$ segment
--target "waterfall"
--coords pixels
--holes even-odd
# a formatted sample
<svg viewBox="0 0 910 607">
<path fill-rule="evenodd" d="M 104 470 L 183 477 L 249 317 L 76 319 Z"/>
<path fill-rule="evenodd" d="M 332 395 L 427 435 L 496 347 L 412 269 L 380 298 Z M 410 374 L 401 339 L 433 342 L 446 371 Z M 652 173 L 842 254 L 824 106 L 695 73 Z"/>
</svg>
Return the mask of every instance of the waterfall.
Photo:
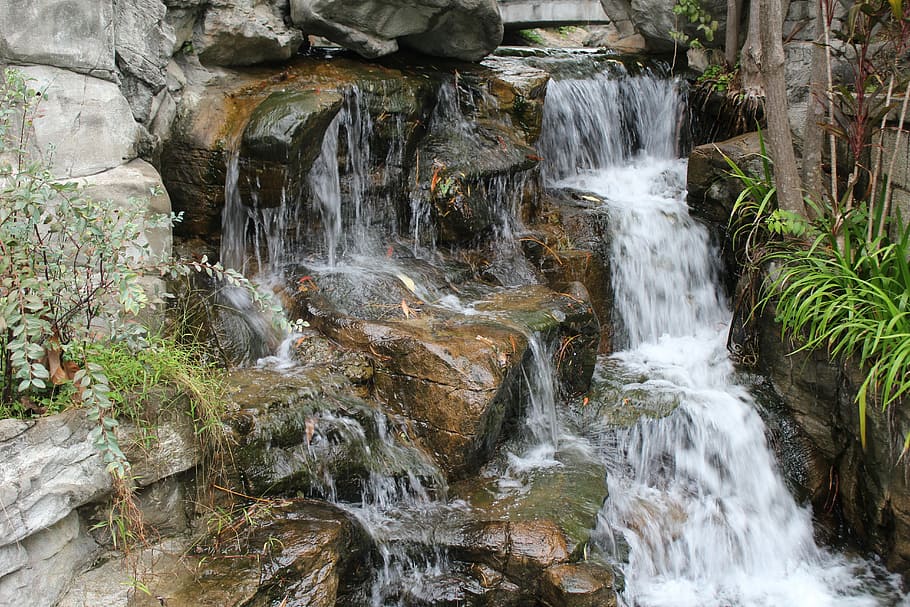
<svg viewBox="0 0 910 607">
<path fill-rule="evenodd" d="M 680 103 L 684 93 L 678 81 L 645 75 L 624 77 L 609 73 L 602 73 L 588 79 L 552 81 L 547 93 L 543 128 L 539 144 L 544 158 L 542 170 L 545 178 L 551 182 L 580 173 L 617 165 L 639 154 L 663 158 L 675 158 L 685 116 L 684 104 Z"/>
<path fill-rule="evenodd" d="M 810 510 L 797 504 L 788 491 L 765 437 L 764 425 L 746 388 L 735 383 L 733 366 L 726 354 L 725 339 L 730 315 L 718 291 L 716 254 L 703 227 L 689 217 L 685 201 L 685 161 L 675 158 L 684 97 L 676 81 L 642 75 L 613 82 L 603 77 L 551 82 L 545 111 L 542 155 L 548 160 L 545 169 L 550 183 L 594 192 L 606 201 L 611 220 L 613 283 L 624 348 L 613 359 L 636 380 L 630 387 L 671 395 L 680 405 L 664 419 L 643 418 L 627 429 L 613 430 L 592 438 L 608 470 L 606 480 L 610 495 L 599 512 L 596 533 L 600 548 L 618 562 L 627 581 L 621 599 L 629 607 L 828 605 L 881 605 L 875 591 L 894 600 L 894 580 L 874 580 L 869 564 L 839 555 L 815 544 Z"/>
</svg>

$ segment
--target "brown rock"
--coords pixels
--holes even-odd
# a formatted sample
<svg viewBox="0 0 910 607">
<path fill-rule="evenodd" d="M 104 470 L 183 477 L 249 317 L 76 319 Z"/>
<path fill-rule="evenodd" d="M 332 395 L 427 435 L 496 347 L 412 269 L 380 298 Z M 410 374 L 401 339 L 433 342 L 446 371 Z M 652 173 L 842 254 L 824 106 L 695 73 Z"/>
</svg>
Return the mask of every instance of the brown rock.
<svg viewBox="0 0 910 607">
<path fill-rule="evenodd" d="M 615 591 L 613 587 L 614 577 L 612 571 L 602 566 L 591 563 L 556 564 L 545 571 L 541 584 L 541 593 L 546 607 L 613 607 L 617 604 Z"/>
</svg>

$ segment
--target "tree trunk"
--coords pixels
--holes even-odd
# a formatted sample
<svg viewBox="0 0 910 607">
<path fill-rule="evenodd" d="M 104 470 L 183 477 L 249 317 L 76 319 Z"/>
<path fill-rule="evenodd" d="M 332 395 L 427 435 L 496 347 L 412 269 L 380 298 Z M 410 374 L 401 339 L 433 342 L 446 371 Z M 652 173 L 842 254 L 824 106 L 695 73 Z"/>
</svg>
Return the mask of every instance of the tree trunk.
<svg viewBox="0 0 910 607">
<path fill-rule="evenodd" d="M 725 33 L 725 60 L 728 67 L 732 68 L 736 63 L 739 50 L 739 39 L 742 4 L 743 0 L 727 0 L 726 30 Z"/>
<path fill-rule="evenodd" d="M 825 135 L 823 128 L 826 117 L 828 100 L 826 83 L 825 32 L 826 24 L 823 11 L 816 7 L 815 30 L 815 44 L 812 54 L 809 97 L 805 124 L 803 131 L 803 152 L 802 181 L 804 189 L 814 201 L 821 203 L 825 198 L 824 174 L 822 169 L 824 153 Z"/>
<path fill-rule="evenodd" d="M 783 17 L 781 0 L 758 0 L 760 18 L 760 55 L 758 65 L 765 92 L 765 113 L 768 126 L 768 148 L 774 164 L 774 174 L 779 209 L 805 214 L 800 187 L 800 183 L 789 123 L 787 94 L 784 71 L 785 59 L 782 37 L 782 29 Z"/>
<path fill-rule="evenodd" d="M 747 97 L 757 98 L 765 96 L 759 67 L 762 62 L 762 51 L 760 37 L 760 32 L 762 21 L 760 9 L 760 0 L 750 0 L 749 9 L 749 16 L 747 34 L 741 54 L 741 74 L 743 91 Z"/>
</svg>

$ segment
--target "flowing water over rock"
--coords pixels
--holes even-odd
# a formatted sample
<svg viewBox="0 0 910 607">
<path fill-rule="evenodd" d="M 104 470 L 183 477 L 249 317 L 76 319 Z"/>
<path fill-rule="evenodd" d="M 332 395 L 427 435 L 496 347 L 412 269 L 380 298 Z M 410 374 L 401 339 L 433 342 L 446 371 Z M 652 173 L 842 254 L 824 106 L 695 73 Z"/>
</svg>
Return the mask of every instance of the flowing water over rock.
<svg viewBox="0 0 910 607">
<path fill-rule="evenodd" d="M 429 605 L 614 605 L 613 566 L 625 579 L 620 600 L 628 606 L 895 605 L 900 598 L 895 581 L 861 560 L 843 557 L 815 544 L 810 513 L 788 493 L 746 386 L 737 385 L 725 348 L 728 313 L 718 286 L 719 269 L 705 229 L 689 217 L 685 203 L 685 162 L 677 158 L 686 120 L 684 88 L 676 80 L 643 72 L 631 76 L 611 63 L 610 69 L 585 78 L 550 81 L 538 157 L 489 95 L 466 75 L 438 78 L 435 92 L 401 103 L 402 87 L 350 85 L 341 90 L 273 92 L 253 113 L 235 153 L 227 155 L 222 260 L 281 287 L 291 313 L 307 318 L 322 335 L 299 334 L 284 343 L 282 355 L 262 359 L 251 383 L 261 385 L 233 422 L 250 493 L 297 493 L 330 501 L 369 536 L 371 573 L 337 605 L 383 607 Z M 549 185 L 604 204 L 597 217 L 608 226 L 603 247 L 610 251 L 617 354 L 600 360 L 593 391 L 584 397 L 600 332 L 583 286 L 571 282 L 553 291 L 540 285 L 539 271 L 522 254 L 531 235 L 521 216 L 537 193 L 537 162 Z M 323 136 L 320 146 L 299 146 L 300 115 Z M 331 387 L 317 390 L 296 380 L 309 372 Z M 248 361 L 262 355 L 260 347 L 243 354 Z M 246 321 L 248 333 L 268 332 Z"/>
<path fill-rule="evenodd" d="M 631 606 L 893 605 L 899 601 L 897 582 L 863 561 L 839 555 L 815 544 L 810 512 L 791 497 L 766 441 L 764 425 L 745 386 L 737 385 L 725 347 L 729 313 L 718 290 L 716 256 L 705 229 L 690 218 L 685 205 L 685 162 L 675 158 L 683 97 L 674 81 L 638 76 L 619 82 L 599 80 L 551 82 L 544 119 L 543 154 L 548 159 L 547 174 L 561 185 L 589 191 L 603 198 L 610 212 L 613 255 L 613 282 L 624 350 L 612 356 L 610 376 L 620 376 L 618 398 L 628 404 L 635 398 L 672 403 L 655 415 L 646 411 L 629 427 L 588 433 L 592 447 L 606 465 L 609 496 L 599 513 L 595 537 L 598 547 L 619 565 L 625 576 L 624 604 Z M 609 116 L 610 128 L 597 124 L 598 115 Z"/>
</svg>

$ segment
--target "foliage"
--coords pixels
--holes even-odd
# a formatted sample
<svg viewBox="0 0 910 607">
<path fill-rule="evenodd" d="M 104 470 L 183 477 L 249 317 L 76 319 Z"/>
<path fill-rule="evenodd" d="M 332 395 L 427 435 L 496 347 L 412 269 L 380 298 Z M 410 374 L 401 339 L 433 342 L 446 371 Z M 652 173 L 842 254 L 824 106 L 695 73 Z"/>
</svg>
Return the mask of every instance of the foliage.
<svg viewBox="0 0 910 607">
<path fill-rule="evenodd" d="M 725 93 L 733 91 L 738 85 L 739 73 L 738 65 L 732 69 L 727 69 L 725 65 L 713 64 L 708 66 L 702 74 L 696 80 L 697 85 L 708 88 L 713 91 L 720 93 Z"/>
<path fill-rule="evenodd" d="M 900 225 L 898 238 L 893 242 L 881 242 L 883 237 L 867 242 L 864 221 L 850 221 L 841 244 L 827 232 L 819 236 L 810 248 L 781 251 L 768 257 L 781 265 L 774 273 L 766 301 L 773 300 L 776 304 L 776 318 L 786 332 L 802 337 L 803 344 L 797 351 L 823 348 L 833 356 L 857 360 L 866 373 L 856 398 L 859 407 L 861 441 L 865 447 L 866 412 L 870 395 L 879 392 L 883 410 L 910 390 L 910 267 L 907 262 L 910 251 L 910 227 Z M 910 443 L 908 434 L 905 450 Z"/>
<path fill-rule="evenodd" d="M 85 355 L 85 359 L 101 368 L 108 379 L 111 390 L 109 395 L 115 416 L 129 419 L 141 426 L 150 422 L 143 417 L 150 404 L 162 401 L 164 406 L 186 399 L 186 411 L 193 420 L 197 435 L 205 435 L 207 445 L 218 445 L 222 439 L 220 428 L 225 399 L 226 389 L 216 369 L 205 361 L 204 353 L 170 339 L 150 338 L 142 348 L 134 349 L 121 342 L 93 344 Z"/>
<path fill-rule="evenodd" d="M 677 16 L 685 18 L 686 22 L 695 26 L 696 30 L 703 36 L 706 42 L 713 42 L 719 24 L 703 6 L 699 0 L 677 0 L 672 9 Z M 673 28 L 669 33 L 673 40 L 694 47 L 701 47 L 701 41 L 696 38 L 692 38 L 680 29 Z"/>
<path fill-rule="evenodd" d="M 519 36 L 529 43 L 542 45 L 546 43 L 540 33 L 533 29 L 525 29 L 518 32 Z"/>
<path fill-rule="evenodd" d="M 0 406 L 8 413 L 31 414 L 42 412 L 41 402 L 52 402 L 66 391 L 71 401 L 86 408 L 88 418 L 96 424 L 90 436 L 115 478 L 127 478 L 129 465 L 116 438 L 118 390 L 112 385 L 111 368 L 92 359 L 105 350 L 138 353 L 150 346 L 141 316 L 156 300 L 143 285 L 142 276 L 173 277 L 198 272 L 248 290 L 260 308 L 271 312 L 278 307 L 268 294 L 260 293 L 244 276 L 203 259 L 184 264 L 154 258 L 144 235 L 152 228 L 169 228 L 178 217 L 145 218 L 141 204 L 119 205 L 89 198 L 78 185 L 56 181 L 45 161 L 30 152 L 29 137 L 41 95 L 30 88 L 21 73 L 8 69 L 0 89 L 0 312 Z"/>
<path fill-rule="evenodd" d="M 910 390 L 910 264 L 910 227 L 897 218 L 894 228 L 896 239 L 890 241 L 886 230 L 867 240 L 867 224 L 880 218 L 869 215 L 866 206 L 856 208 L 838 228 L 832 225 L 833 219 L 808 200 L 816 212 L 816 220 L 811 222 L 806 217 L 777 209 L 770 164 L 762 143 L 763 177 L 749 175 L 727 157 L 732 173 L 744 186 L 735 204 L 731 227 L 739 249 L 743 250 L 747 268 L 770 267 L 771 278 L 766 282 L 758 307 L 774 304 L 776 321 L 780 323 L 784 334 L 796 337 L 801 343 L 796 352 L 823 348 L 833 357 L 855 360 L 866 374 L 855 399 L 859 409 L 861 443 L 866 443 L 866 416 L 870 395 L 879 394 L 883 409 L 892 405 Z M 909 433 L 903 450 L 910 448 Z"/>
</svg>

